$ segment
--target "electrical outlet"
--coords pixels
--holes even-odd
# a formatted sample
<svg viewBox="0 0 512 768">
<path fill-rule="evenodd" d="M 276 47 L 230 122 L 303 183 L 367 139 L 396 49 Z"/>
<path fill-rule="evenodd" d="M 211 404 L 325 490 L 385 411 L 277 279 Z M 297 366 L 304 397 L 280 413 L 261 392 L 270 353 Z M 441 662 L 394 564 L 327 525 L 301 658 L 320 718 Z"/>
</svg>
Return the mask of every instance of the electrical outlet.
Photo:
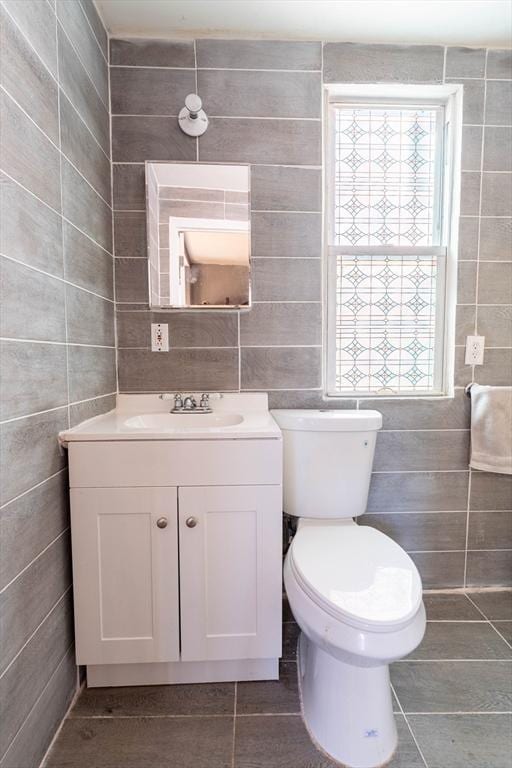
<svg viewBox="0 0 512 768">
<path fill-rule="evenodd" d="M 466 338 L 466 342 L 465 365 L 482 365 L 484 361 L 484 356 L 485 336 L 469 336 Z"/>
<path fill-rule="evenodd" d="M 169 351 L 168 324 L 153 323 L 151 326 L 151 348 L 153 352 L 165 352 Z"/>
</svg>

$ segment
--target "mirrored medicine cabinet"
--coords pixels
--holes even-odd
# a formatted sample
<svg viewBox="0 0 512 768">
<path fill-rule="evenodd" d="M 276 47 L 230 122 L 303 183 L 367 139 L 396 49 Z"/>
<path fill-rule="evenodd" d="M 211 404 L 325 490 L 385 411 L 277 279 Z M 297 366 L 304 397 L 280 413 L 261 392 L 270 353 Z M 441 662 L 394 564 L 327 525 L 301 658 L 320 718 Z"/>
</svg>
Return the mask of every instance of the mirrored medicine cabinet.
<svg viewBox="0 0 512 768">
<path fill-rule="evenodd" d="M 150 307 L 157 309 L 231 310 L 249 307 L 251 299 L 250 258 L 250 170 L 248 165 L 146 162 L 146 212 Z"/>
</svg>

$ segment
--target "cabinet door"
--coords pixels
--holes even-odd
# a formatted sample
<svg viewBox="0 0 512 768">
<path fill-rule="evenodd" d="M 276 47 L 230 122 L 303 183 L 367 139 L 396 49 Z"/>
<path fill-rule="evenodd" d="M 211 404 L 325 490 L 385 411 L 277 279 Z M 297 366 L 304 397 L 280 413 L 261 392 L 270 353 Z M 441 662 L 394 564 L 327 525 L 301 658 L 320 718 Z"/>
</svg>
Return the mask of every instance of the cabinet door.
<svg viewBox="0 0 512 768">
<path fill-rule="evenodd" d="M 182 661 L 233 659 L 274 658 L 281 656 L 282 564 L 281 486 L 233 486 L 229 487 L 179 487 L 180 580 Z"/>
<path fill-rule="evenodd" d="M 178 547 L 177 534 L 177 488 L 85 488 L 71 490 L 71 519 L 77 661 L 81 664 L 103 664 L 174 661 L 179 659 Z"/>
</svg>

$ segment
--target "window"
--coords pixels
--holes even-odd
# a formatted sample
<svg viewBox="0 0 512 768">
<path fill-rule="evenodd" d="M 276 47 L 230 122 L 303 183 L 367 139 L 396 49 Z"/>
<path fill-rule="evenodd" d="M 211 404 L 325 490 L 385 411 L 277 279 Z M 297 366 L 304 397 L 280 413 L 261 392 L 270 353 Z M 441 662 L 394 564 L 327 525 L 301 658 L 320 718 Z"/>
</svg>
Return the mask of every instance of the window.
<svg viewBox="0 0 512 768">
<path fill-rule="evenodd" d="M 413 96 L 382 93 L 374 85 L 371 98 L 348 93 L 328 95 L 326 178 L 327 182 L 326 244 L 327 248 L 327 396 L 401 395 L 443 395 L 449 391 L 453 352 L 453 322 L 455 295 L 453 268 L 453 248 L 450 243 L 454 213 L 454 115 L 456 111 L 453 94 L 441 94 L 441 87 L 434 89 L 437 98 L 417 96 L 429 88 L 415 87 Z"/>
</svg>

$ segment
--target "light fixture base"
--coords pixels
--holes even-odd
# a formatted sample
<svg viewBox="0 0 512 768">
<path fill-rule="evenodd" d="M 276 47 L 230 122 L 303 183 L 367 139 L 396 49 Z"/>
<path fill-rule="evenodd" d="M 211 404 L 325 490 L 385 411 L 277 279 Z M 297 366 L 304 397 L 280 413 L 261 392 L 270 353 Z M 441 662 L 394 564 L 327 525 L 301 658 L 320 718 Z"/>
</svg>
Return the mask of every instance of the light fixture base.
<svg viewBox="0 0 512 768">
<path fill-rule="evenodd" d="M 190 136 L 197 137 L 205 133 L 209 123 L 208 118 L 202 107 L 202 102 L 200 98 L 197 94 L 189 94 L 185 100 L 185 106 L 179 111 L 178 122 L 181 129 L 184 133 Z"/>
</svg>

